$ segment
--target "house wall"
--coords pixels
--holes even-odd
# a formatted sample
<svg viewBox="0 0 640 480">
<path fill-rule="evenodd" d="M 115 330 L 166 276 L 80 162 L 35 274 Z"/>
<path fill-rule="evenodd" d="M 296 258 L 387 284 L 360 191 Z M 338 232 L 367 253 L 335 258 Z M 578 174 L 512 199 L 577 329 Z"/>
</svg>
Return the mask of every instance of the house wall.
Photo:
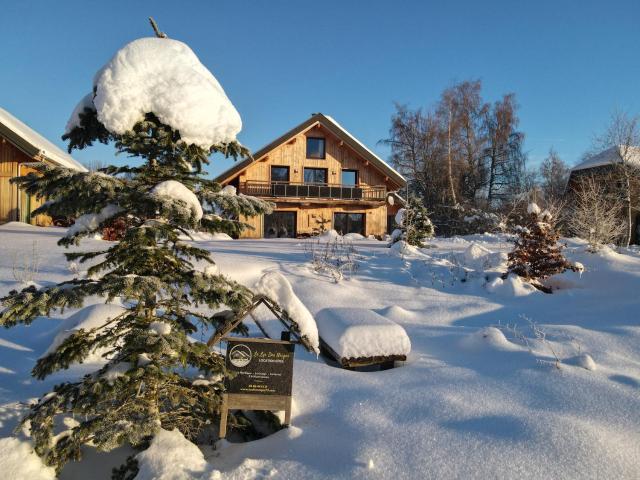
<svg viewBox="0 0 640 480">
<path fill-rule="evenodd" d="M 343 205 L 339 206 L 309 206 L 281 203 L 276 205 L 276 211 L 293 211 L 297 212 L 296 223 L 296 232 L 298 235 L 311 234 L 318 226 L 317 219 L 323 218 L 331 220 L 331 224 L 325 227 L 329 229 L 334 228 L 333 221 L 333 214 L 337 212 L 360 213 L 365 213 L 365 235 L 384 235 L 387 231 L 387 210 L 386 205 L 374 207 L 365 207 L 356 205 L 350 206 Z M 264 231 L 263 215 L 254 217 L 241 219 L 252 227 L 254 230 L 248 229 L 242 233 L 241 238 L 262 238 Z"/>
<path fill-rule="evenodd" d="M 298 134 L 287 142 L 276 147 L 240 174 L 239 179 L 240 183 L 250 180 L 270 181 L 270 166 L 289 166 L 290 181 L 302 183 L 304 179 L 303 174 L 304 167 L 317 168 L 326 168 L 328 172 L 328 184 L 341 184 L 341 169 L 358 170 L 359 186 L 375 186 L 386 185 L 388 190 L 396 190 L 399 186 L 394 184 L 383 174 L 362 158 L 345 143 L 341 145 L 341 141 L 322 126 L 312 128 Z M 306 159 L 306 140 L 307 136 L 325 138 L 326 159 Z"/>
<path fill-rule="evenodd" d="M 49 217 L 43 215 L 30 219 L 28 214 L 43 203 L 32 197 L 30 197 L 18 189 L 16 185 L 10 183 L 10 178 L 20 175 L 25 175 L 34 170 L 29 167 L 18 165 L 33 161 L 33 159 L 24 153 L 4 138 L 0 137 L 0 224 L 12 221 L 30 221 L 30 223 L 40 225 L 47 225 L 51 223 Z"/>
</svg>

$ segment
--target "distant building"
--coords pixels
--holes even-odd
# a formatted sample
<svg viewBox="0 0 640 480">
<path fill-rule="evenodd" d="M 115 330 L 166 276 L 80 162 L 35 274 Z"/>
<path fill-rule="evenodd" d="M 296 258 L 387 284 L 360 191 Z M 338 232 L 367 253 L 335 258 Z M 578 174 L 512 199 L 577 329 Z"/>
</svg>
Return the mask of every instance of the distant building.
<svg viewBox="0 0 640 480">
<path fill-rule="evenodd" d="M 12 177 L 21 176 L 33 171 L 33 164 L 42 162 L 66 167 L 85 172 L 86 168 L 66 153 L 5 110 L 0 107 L 0 224 L 12 221 L 20 221 L 29 223 L 46 225 L 51 221 L 45 217 L 31 218 L 31 212 L 39 206 L 39 202 L 19 189 L 16 185 L 9 183 Z"/>
<path fill-rule="evenodd" d="M 567 199 L 571 203 L 571 192 L 579 187 L 580 179 L 586 176 L 591 176 L 603 182 L 606 191 L 611 194 L 619 194 L 623 199 L 625 194 L 625 181 L 620 168 L 623 162 L 621 152 L 625 153 L 625 164 L 632 170 L 631 183 L 632 229 L 631 243 L 640 243 L 640 147 L 634 147 L 614 146 L 587 158 L 572 168 L 570 174 L 567 186 Z M 620 214 L 622 219 L 626 221 L 626 208 Z"/>
<path fill-rule="evenodd" d="M 336 229 L 340 234 L 355 233 L 381 236 L 388 232 L 392 219 L 405 200 L 397 192 L 406 188 L 406 181 L 401 175 L 348 132 L 331 117 L 317 113 L 255 153 L 252 158 L 239 163 L 216 178 L 222 185 L 234 185 L 239 192 L 274 202 L 277 206 L 272 214 L 244 220 L 255 228 L 245 231 L 242 236 L 251 238 L 290 237 L 309 235 L 323 222 L 326 229 Z"/>
</svg>

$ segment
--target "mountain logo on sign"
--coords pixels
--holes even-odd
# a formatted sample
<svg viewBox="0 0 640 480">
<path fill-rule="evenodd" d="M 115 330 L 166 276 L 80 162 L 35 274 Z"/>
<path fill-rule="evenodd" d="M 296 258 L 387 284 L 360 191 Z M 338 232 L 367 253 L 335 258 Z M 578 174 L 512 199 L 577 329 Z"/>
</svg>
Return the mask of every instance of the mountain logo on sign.
<svg viewBox="0 0 640 480">
<path fill-rule="evenodd" d="M 234 366 L 239 368 L 247 366 L 251 361 L 252 357 L 252 353 L 249 347 L 243 344 L 233 346 L 229 354 L 230 363 Z"/>
</svg>

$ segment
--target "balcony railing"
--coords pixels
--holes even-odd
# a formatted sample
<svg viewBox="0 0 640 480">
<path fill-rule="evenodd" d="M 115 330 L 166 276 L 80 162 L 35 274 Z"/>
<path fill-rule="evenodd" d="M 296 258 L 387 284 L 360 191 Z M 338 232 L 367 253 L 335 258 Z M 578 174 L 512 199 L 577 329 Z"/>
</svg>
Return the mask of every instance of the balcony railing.
<svg viewBox="0 0 640 480">
<path fill-rule="evenodd" d="M 351 200 L 384 201 L 387 194 L 385 186 L 360 186 L 333 184 L 318 184 L 302 183 L 258 181 L 251 180 L 241 183 L 240 188 L 240 192 L 248 195 L 266 197 L 316 198 L 321 199 Z"/>
</svg>

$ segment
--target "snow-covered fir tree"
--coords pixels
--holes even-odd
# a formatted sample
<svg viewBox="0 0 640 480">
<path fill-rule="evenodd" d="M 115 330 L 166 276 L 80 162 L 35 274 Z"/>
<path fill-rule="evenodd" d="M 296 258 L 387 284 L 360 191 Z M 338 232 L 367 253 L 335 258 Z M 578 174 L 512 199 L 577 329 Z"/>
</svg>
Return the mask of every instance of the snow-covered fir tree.
<svg viewBox="0 0 640 480">
<path fill-rule="evenodd" d="M 578 271 L 579 267 L 569 262 L 562 253 L 564 246 L 558 242 L 559 236 L 553 226 L 551 213 L 546 210 L 542 211 L 536 203 L 530 203 L 527 210 L 528 220 L 526 226 L 517 228 L 514 250 L 508 254 L 508 268 L 506 275 L 513 273 L 525 279 L 544 292 L 551 293 L 550 289 L 544 286 L 540 281 L 550 276 L 569 270 Z"/>
<path fill-rule="evenodd" d="M 434 226 L 428 215 L 428 211 L 421 200 L 417 197 L 411 196 L 408 200 L 405 208 L 400 209 L 396 215 L 395 220 L 399 228 L 393 231 L 391 237 L 391 244 L 402 240 L 413 246 L 422 247 L 424 246 L 423 240 L 434 237 L 435 231 Z"/>
<path fill-rule="evenodd" d="M 269 212 L 272 205 L 225 188 L 206 178 L 203 169 L 213 152 L 235 157 L 249 154 L 235 139 L 242 126 L 239 115 L 212 74 L 202 65 L 187 44 L 167 38 L 143 38 L 125 45 L 95 76 L 92 92 L 83 99 L 72 114 L 64 137 L 69 143 L 69 150 L 86 148 L 96 142 L 113 143 L 117 152 L 141 159 L 137 166 L 111 166 L 96 172 L 79 172 L 60 167 L 40 166 L 38 173 L 16 179 L 19 186 L 30 194 L 49 200 L 33 213 L 77 219 L 58 244 L 68 247 L 119 219 L 126 227 L 120 240 L 97 251 L 65 253 L 69 261 L 90 263 L 86 276 L 43 288 L 32 286 L 4 297 L 0 323 L 6 327 L 33 322 L 36 318 L 69 308 L 80 308 L 89 296 L 122 306 L 121 311 L 104 320 L 98 328 L 76 330 L 35 364 L 32 374 L 39 380 L 101 351 L 105 366 L 75 382 L 62 383 L 33 406 L 22 422 L 29 426 L 36 451 L 46 463 L 60 470 L 68 461 L 81 459 L 83 444 L 107 452 L 125 443 L 142 449 L 159 429 L 177 429 L 192 440 L 218 419 L 225 359 L 189 335 L 217 328 L 216 317 L 207 313 L 224 306 L 238 311 L 249 303 L 253 292 L 218 273 L 208 251 L 186 242 L 191 231 L 238 233 L 247 226 L 238 219 Z M 210 265 L 199 269 L 197 263 Z"/>
</svg>

